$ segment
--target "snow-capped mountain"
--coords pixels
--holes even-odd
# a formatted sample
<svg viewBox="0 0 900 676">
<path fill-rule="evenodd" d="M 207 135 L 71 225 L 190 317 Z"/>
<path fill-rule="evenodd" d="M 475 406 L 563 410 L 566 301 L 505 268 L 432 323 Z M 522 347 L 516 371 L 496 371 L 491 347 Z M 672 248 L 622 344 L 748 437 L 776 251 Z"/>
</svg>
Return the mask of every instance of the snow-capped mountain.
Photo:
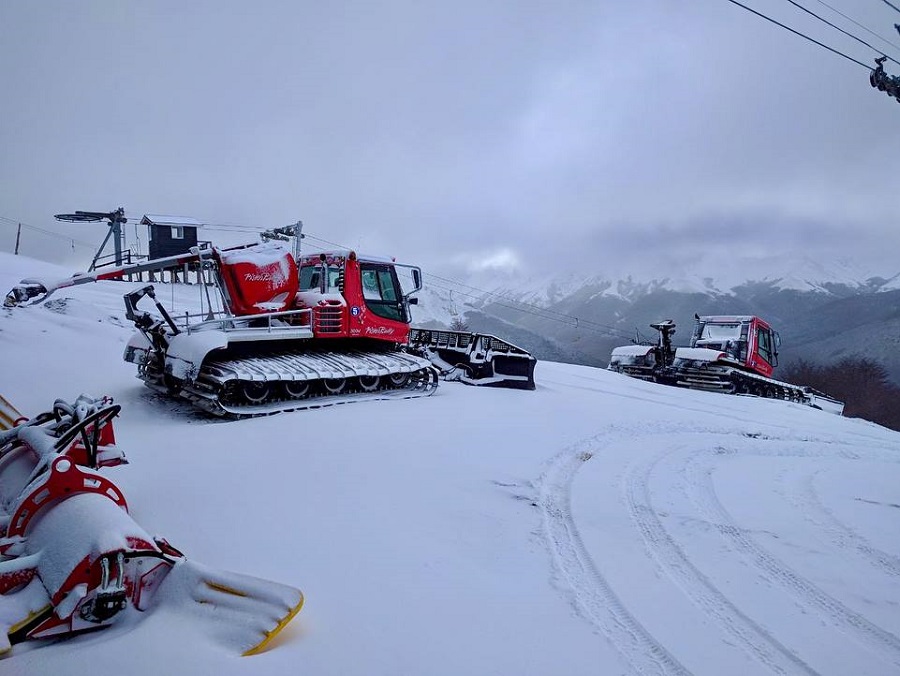
<svg viewBox="0 0 900 676">
<path fill-rule="evenodd" d="M 707 295 L 712 297 L 741 295 L 739 289 L 750 286 L 764 286 L 774 291 L 793 291 L 801 293 L 816 293 L 834 296 L 900 289 L 900 272 L 886 279 L 849 262 L 841 261 L 826 264 L 810 259 L 769 258 L 762 261 L 745 261 L 736 263 L 734 271 L 720 278 L 690 271 L 668 276 L 641 277 L 630 275 L 618 279 L 598 274 L 588 275 L 572 272 L 538 278 L 507 279 L 496 285 L 487 284 L 483 298 L 487 303 L 494 296 L 545 307 L 550 307 L 575 295 L 589 293 L 589 298 L 608 297 L 633 302 L 647 295 L 658 292 Z"/>
</svg>

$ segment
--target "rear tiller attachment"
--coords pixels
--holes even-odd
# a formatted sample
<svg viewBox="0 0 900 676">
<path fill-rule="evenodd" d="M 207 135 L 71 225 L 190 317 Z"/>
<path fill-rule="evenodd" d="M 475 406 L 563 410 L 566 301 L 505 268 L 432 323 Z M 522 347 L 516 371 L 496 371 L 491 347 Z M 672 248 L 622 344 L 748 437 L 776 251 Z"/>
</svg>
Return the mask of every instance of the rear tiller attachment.
<svg viewBox="0 0 900 676">
<path fill-rule="evenodd" d="M 444 380 L 455 380 L 472 385 L 535 390 L 534 371 L 537 360 L 527 351 L 492 335 L 459 331 L 439 330 L 411 328 L 409 336 L 409 351 L 427 357 L 441 373 Z"/>
</svg>

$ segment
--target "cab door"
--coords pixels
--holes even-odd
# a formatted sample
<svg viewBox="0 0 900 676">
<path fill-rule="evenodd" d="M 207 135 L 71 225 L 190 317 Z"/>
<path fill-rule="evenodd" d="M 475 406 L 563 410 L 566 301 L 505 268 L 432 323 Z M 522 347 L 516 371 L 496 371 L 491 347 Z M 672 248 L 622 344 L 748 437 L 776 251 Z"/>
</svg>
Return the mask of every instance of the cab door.
<svg viewBox="0 0 900 676">
<path fill-rule="evenodd" d="M 777 366 L 777 335 L 771 328 L 757 324 L 755 328 L 755 346 L 754 357 L 751 362 L 750 366 L 761 375 L 766 377 L 770 377 L 775 366 Z"/>
</svg>

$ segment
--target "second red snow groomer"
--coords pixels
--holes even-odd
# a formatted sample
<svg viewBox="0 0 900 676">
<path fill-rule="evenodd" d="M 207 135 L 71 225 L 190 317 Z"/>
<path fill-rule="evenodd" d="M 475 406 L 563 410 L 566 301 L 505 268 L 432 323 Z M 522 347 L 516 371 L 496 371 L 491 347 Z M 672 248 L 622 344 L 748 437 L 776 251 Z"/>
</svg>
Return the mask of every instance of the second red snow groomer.
<svg viewBox="0 0 900 676">
<path fill-rule="evenodd" d="M 649 325 L 660 333 L 658 342 L 653 345 L 643 344 L 618 347 L 613 350 L 608 368 L 633 377 L 660 383 L 729 394 L 740 394 L 798 402 L 839 414 L 844 410 L 842 403 L 810 388 L 773 379 L 773 372 L 778 363 L 779 334 L 761 317 L 749 315 L 695 315 L 695 322 L 689 347 L 673 347 L 671 337 L 675 332 L 675 324 L 671 319 Z"/>
</svg>

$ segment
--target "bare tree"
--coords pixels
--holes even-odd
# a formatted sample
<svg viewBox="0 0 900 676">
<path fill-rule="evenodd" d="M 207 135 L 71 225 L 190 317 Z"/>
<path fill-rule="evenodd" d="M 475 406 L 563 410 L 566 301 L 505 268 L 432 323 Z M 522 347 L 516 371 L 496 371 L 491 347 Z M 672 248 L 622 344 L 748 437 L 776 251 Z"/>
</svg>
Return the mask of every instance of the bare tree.
<svg viewBox="0 0 900 676">
<path fill-rule="evenodd" d="M 900 431 L 900 388 L 891 382 L 884 367 L 870 358 L 862 357 L 846 357 L 835 363 L 820 366 L 800 359 L 785 368 L 782 375 L 786 380 L 795 384 L 810 386 L 845 402 L 844 414 L 850 417 L 860 417 Z"/>
<path fill-rule="evenodd" d="M 467 332 L 470 330 L 469 325 L 464 318 L 455 314 L 450 324 L 450 330 L 455 331 L 463 332 Z"/>
</svg>

